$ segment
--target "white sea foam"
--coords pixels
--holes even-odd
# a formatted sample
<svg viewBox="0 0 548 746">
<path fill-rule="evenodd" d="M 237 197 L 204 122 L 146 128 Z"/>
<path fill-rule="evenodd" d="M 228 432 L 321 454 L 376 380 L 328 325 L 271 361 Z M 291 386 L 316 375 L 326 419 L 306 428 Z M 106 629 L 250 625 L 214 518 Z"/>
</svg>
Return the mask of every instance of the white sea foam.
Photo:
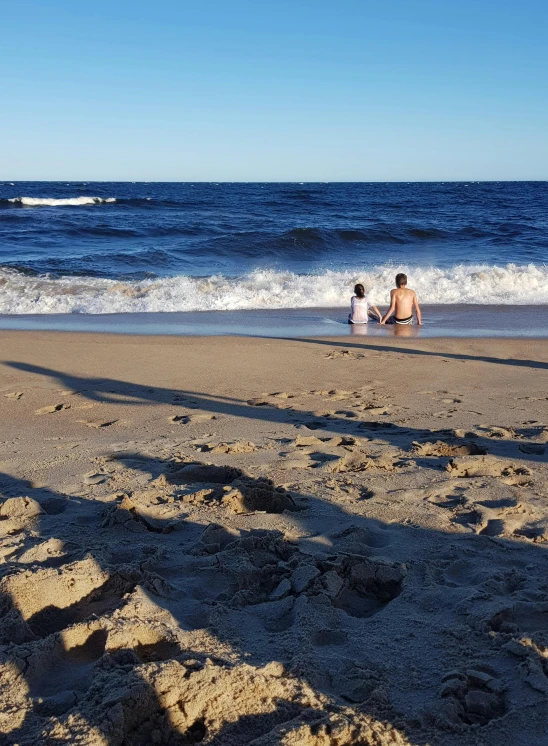
<svg viewBox="0 0 548 746">
<path fill-rule="evenodd" d="M 74 206 L 93 205 L 105 203 L 112 203 L 116 202 L 116 198 L 104 198 L 89 196 L 82 196 L 71 198 L 45 198 L 23 197 L 10 198 L 8 201 L 30 207 L 45 206 Z"/>
<path fill-rule="evenodd" d="M 206 310 L 289 309 L 312 307 L 347 307 L 354 283 L 362 281 L 373 303 L 385 305 L 397 271 L 408 271 L 410 282 L 423 304 L 492 304 L 499 305 L 548 304 L 548 265 L 469 266 L 459 265 L 450 268 L 413 268 L 386 266 L 364 271 L 325 272 L 317 275 L 299 275 L 289 272 L 258 270 L 238 279 L 220 275 L 203 278 L 182 276 L 126 282 L 88 277 L 65 277 L 31 276 L 9 269 L 0 270 L 0 313 L 9 314 L 177 312 Z"/>
</svg>

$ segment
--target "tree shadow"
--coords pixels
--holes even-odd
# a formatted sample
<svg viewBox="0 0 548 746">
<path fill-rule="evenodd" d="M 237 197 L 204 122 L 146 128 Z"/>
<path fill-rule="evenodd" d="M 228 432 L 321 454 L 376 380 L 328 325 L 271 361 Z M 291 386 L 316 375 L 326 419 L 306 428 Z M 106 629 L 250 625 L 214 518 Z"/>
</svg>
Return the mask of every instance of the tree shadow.
<svg viewBox="0 0 548 746">
<path fill-rule="evenodd" d="M 176 637 L 154 635 L 154 630 L 140 630 L 141 639 L 130 648 L 106 645 L 112 632 L 100 620 L 122 610 L 138 583 L 153 602 L 177 617 L 178 593 L 165 590 L 166 580 L 149 568 L 152 552 L 131 568 L 107 562 L 100 547 L 86 545 L 63 560 L 72 569 L 76 562 L 92 558 L 100 575 L 107 577 L 83 595 L 77 590 L 77 572 L 68 583 L 76 587 L 72 604 L 58 605 L 55 582 L 44 591 L 34 586 L 46 564 L 34 561 L 19 567 L 30 568 L 30 574 L 23 571 L 25 589 L 5 585 L 0 608 L 0 623 L 3 634 L 3 663 L 14 665 L 25 680 L 34 707 L 19 726 L 0 739 L 0 743 L 27 745 L 47 736 L 49 719 L 76 716 L 111 746 L 159 743 L 190 744 L 201 742 L 208 732 L 204 717 L 190 718 L 178 711 L 177 727 L 173 727 L 173 712 L 165 704 L 165 698 L 141 673 L 141 666 L 168 661 L 177 665 L 180 676 L 187 678 L 213 664 L 223 673 L 238 665 L 231 660 L 202 655 L 183 649 Z M 285 561 L 299 552 L 295 546 L 283 540 L 278 532 L 250 531 L 237 538 L 219 527 L 196 525 L 202 535 L 188 556 L 199 566 L 216 555 L 237 550 L 255 559 L 256 597 L 251 599 L 247 581 L 241 588 L 236 577 L 222 584 L 231 591 L 234 610 L 269 603 L 269 595 L 289 569 L 280 570 L 268 561 Z M 214 744 L 240 743 L 242 738 L 260 737 L 302 715 L 313 733 L 327 727 L 325 710 L 314 713 L 310 707 L 279 697 L 273 710 L 229 719 L 210 742 Z M 93 500 L 70 497 L 49 489 L 34 489 L 29 481 L 1 474 L 0 483 L 6 501 L 28 499 L 43 507 L 52 501 L 70 501 L 72 508 L 88 510 Z M 144 474 L 166 474 L 170 484 L 181 485 L 181 464 L 133 453 L 132 464 L 141 463 Z M 124 523 L 104 523 L 104 513 L 124 512 L 123 501 L 109 507 L 100 501 L 97 522 L 107 543 L 120 541 L 120 532 L 135 535 L 126 523 L 137 518 L 131 512 Z M 19 514 L 21 524 L 16 533 L 32 530 L 38 541 L 64 537 L 64 524 L 42 526 L 48 514 L 32 514 L 32 521 Z M 224 473 L 183 475 L 204 488 L 203 478 L 214 478 L 206 484 L 216 490 L 222 482 L 241 485 L 241 471 L 217 467 Z M 219 587 L 198 602 L 209 610 L 226 604 Z M 120 684 L 118 696 L 103 692 L 105 671 Z M 265 480 L 246 479 L 251 493 L 262 493 L 264 507 Z M 264 667 L 273 661 L 269 656 L 254 655 L 256 664 Z M 193 630 L 186 613 L 177 618 L 182 629 Z M 4 578 L 19 576 L 15 559 Z M 245 660 L 251 653 L 240 648 L 237 659 Z M 277 617 L 271 631 L 280 631 Z M 51 582 L 51 572 L 41 578 Z M 28 592 L 42 599 L 28 599 Z M 72 538 L 74 533 L 68 528 L 65 533 Z M 97 711 L 98 698 L 104 706 Z M 281 512 L 275 503 L 272 512 Z M 186 568 L 178 567 L 180 576 Z"/>
<path fill-rule="evenodd" d="M 355 414 L 341 409 L 333 414 L 320 415 L 310 410 L 292 410 L 275 406 L 272 402 L 260 399 L 247 402 L 233 397 L 209 395 L 203 392 L 180 389 L 169 389 L 125 382 L 114 379 L 96 379 L 72 375 L 39 366 L 14 362 L 5 362 L 9 367 L 54 379 L 62 386 L 78 393 L 91 401 L 112 405 L 139 406 L 154 404 L 165 404 L 208 412 L 215 416 L 224 416 L 263 421 L 276 424 L 291 424 L 313 431 L 322 431 L 343 435 L 352 435 L 366 439 L 382 439 L 387 444 L 408 452 L 413 443 L 436 438 L 447 441 L 448 451 L 453 445 L 456 451 L 472 438 L 477 451 L 513 460 L 542 461 L 547 458 L 546 451 L 533 440 L 534 428 L 530 428 L 522 434 L 518 433 L 519 440 L 514 440 L 473 433 L 464 438 L 455 436 L 450 428 L 441 428 L 437 430 L 413 428 L 396 424 L 386 419 L 378 419 L 378 415 L 366 419 L 367 411 L 357 420 Z M 447 464 L 447 460 L 421 458 L 421 466 L 430 466 L 436 470 Z M 174 421 L 189 422 L 193 416 L 192 412 L 174 416 Z"/>
<path fill-rule="evenodd" d="M 119 496 L 114 504 L 96 503 L 97 543 L 82 546 L 66 560 L 72 567 L 76 558 L 97 564 L 98 579 L 93 588 L 63 608 L 51 602 L 27 616 L 22 598 L 4 593 L 1 621 L 15 626 L 15 615 L 23 616 L 30 635 L 4 648 L 4 657 L 26 678 L 35 709 L 0 743 L 29 745 L 59 718 L 83 721 L 110 746 L 143 746 L 150 743 L 193 744 L 206 740 L 214 746 L 239 743 L 272 744 L 278 736 L 300 727 L 311 739 L 329 737 L 333 717 L 348 723 L 348 743 L 368 743 L 364 735 L 375 720 L 394 724 L 416 746 L 428 743 L 427 725 L 463 737 L 471 726 L 490 729 L 512 709 L 504 678 L 514 651 L 505 652 L 508 641 L 526 633 L 539 643 L 548 627 L 545 606 L 539 599 L 548 559 L 540 547 L 468 533 L 456 534 L 379 521 L 348 512 L 341 506 L 302 492 L 291 496 L 302 508 L 285 513 L 305 536 L 298 542 L 286 539 L 279 531 L 255 529 L 231 531 L 215 523 L 204 526 L 183 517 L 183 535 L 167 521 L 155 519 L 155 531 L 135 529 L 139 519 Z M 229 467 L 177 462 L 136 453 L 131 454 L 131 468 L 149 476 L 152 485 L 163 475 L 172 498 L 184 502 L 192 492 L 208 490 L 219 505 L 233 490 L 242 488 L 242 472 Z M 438 629 L 441 617 L 432 597 L 436 589 L 446 608 L 445 625 L 467 630 L 468 650 L 438 650 L 433 685 L 421 687 L 425 701 L 420 718 L 410 718 L 403 701 L 387 702 L 385 690 L 392 670 L 419 663 L 425 647 L 439 646 Z M 183 647 L 178 637 L 140 623 L 133 646 L 107 620 L 122 614 L 122 631 L 132 622 L 122 612 L 137 587 L 145 600 L 174 617 L 183 633 L 204 628 L 236 655 L 216 658 Z M 265 676 L 262 696 L 271 699 L 266 712 L 242 712 L 235 718 L 227 708 L 227 722 L 212 730 L 207 693 L 219 680 L 241 700 L 241 688 Z M 93 499 L 72 497 L 47 489 L 33 489 L 29 482 L 1 474 L 0 483 L 13 499 L 24 495 L 47 507 L 50 501 L 69 501 L 72 510 L 89 512 Z M 34 517 L 33 529 L 40 541 L 74 536 L 45 514 Z M 104 545 L 119 548 L 126 537 L 134 546 L 137 535 L 145 551 L 133 551 L 133 563 L 105 558 Z M 323 700 L 317 706 L 282 695 L 301 691 L 310 686 Z M 534 649 L 515 661 L 530 660 L 540 678 L 547 673 Z M 163 664 L 172 668 L 167 689 L 158 686 L 158 670 Z M 200 695 L 180 684 L 205 675 Z M 328 534 L 318 534 L 317 513 L 334 529 Z M 246 477 L 250 490 L 265 490 L 265 481 Z M 155 551 L 159 533 L 171 541 L 160 554 Z M 256 666 L 247 679 L 238 673 L 242 664 Z M 30 563 L 32 574 L 40 570 L 40 563 Z M 297 689 L 279 683 L 297 680 Z M 367 652 L 357 654 L 367 639 Z"/>
</svg>

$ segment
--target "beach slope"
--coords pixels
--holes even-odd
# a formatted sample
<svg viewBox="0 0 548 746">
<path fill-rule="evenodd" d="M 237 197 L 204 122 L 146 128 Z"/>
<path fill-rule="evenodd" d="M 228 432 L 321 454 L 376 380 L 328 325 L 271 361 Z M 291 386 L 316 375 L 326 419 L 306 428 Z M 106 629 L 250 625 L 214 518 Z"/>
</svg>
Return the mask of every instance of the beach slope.
<svg viewBox="0 0 548 746">
<path fill-rule="evenodd" d="M 546 744 L 548 677 L 548 341 L 469 339 L 282 339 L 145 337 L 64 333 L 0 332 L 0 558 L 0 744 L 46 743 L 94 746 L 173 744 L 283 746 L 374 744 L 526 746 Z"/>
</svg>

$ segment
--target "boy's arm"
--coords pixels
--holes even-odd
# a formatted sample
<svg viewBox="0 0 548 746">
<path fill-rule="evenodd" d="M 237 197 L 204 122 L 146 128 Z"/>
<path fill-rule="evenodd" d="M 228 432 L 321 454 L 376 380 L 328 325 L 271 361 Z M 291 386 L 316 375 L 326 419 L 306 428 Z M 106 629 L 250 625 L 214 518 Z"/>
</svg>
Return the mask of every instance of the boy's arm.
<svg viewBox="0 0 548 746">
<path fill-rule="evenodd" d="M 386 313 L 382 318 L 380 322 L 381 324 L 385 324 L 386 320 L 394 313 L 395 309 L 395 302 L 394 291 L 391 291 L 391 301 L 390 306 Z"/>
<path fill-rule="evenodd" d="M 422 325 L 421 313 L 416 294 L 414 292 L 413 301 L 413 306 L 416 316 L 418 325 Z"/>
</svg>

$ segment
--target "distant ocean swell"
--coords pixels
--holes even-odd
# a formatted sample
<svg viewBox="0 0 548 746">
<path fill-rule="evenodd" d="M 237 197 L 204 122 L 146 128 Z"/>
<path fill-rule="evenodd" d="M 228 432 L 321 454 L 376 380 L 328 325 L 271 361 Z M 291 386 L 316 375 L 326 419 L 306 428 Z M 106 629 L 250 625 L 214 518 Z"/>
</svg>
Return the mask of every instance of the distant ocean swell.
<svg viewBox="0 0 548 746">
<path fill-rule="evenodd" d="M 504 266 L 458 265 L 447 268 L 382 266 L 367 270 L 326 271 L 318 274 L 297 274 L 289 271 L 257 270 L 238 278 L 216 275 L 203 278 L 182 275 L 125 282 L 88 276 L 67 276 L 35 275 L 9 268 L 0 269 L 0 314 L 31 314 L 86 313 L 91 314 L 259 309 L 294 309 L 312 307 L 347 307 L 354 282 L 363 282 L 373 302 L 385 305 L 397 271 L 408 271 L 411 285 L 417 292 L 422 304 L 484 304 L 499 305 L 548 304 L 548 265 L 509 265 Z"/>
</svg>

